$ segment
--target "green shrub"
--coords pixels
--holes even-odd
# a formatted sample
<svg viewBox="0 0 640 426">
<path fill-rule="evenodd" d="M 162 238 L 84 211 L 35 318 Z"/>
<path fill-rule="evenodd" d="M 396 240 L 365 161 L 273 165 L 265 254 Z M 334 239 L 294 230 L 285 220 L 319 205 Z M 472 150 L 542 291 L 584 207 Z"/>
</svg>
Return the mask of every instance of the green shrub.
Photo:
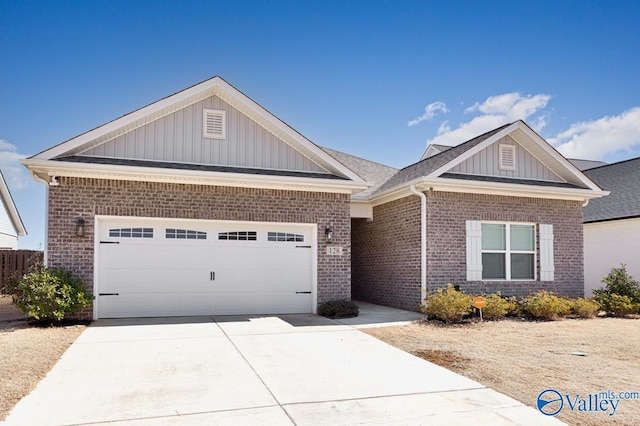
<svg viewBox="0 0 640 426">
<path fill-rule="evenodd" d="M 519 309 L 517 301 L 515 297 L 502 297 L 500 291 L 486 296 L 486 306 L 482 310 L 483 319 L 499 319 L 509 315 L 515 315 Z"/>
<path fill-rule="evenodd" d="M 619 316 L 637 312 L 640 308 L 640 283 L 627 273 L 625 264 L 622 262 L 620 268 L 612 268 L 608 275 L 602 280 L 606 287 L 595 290 L 593 299 L 598 303 L 603 310 L 612 315 Z"/>
<path fill-rule="evenodd" d="M 319 305 L 318 310 L 319 315 L 334 319 L 342 318 L 346 318 L 357 317 L 359 313 L 359 309 L 357 305 L 353 302 L 349 300 L 336 300 L 332 301 L 326 301 Z"/>
<path fill-rule="evenodd" d="M 473 298 L 461 291 L 457 291 L 451 283 L 448 283 L 446 288 L 437 289 L 427 296 L 424 304 L 420 306 L 421 311 L 429 316 L 445 321 L 447 323 L 461 321 L 463 316 L 467 314 L 471 311 Z"/>
<path fill-rule="evenodd" d="M 603 293 L 598 295 L 597 302 L 602 310 L 606 311 L 609 315 L 618 316 L 624 316 L 629 314 L 638 313 L 640 310 L 640 305 L 632 302 L 631 298 L 625 295 Z"/>
<path fill-rule="evenodd" d="M 71 272 L 58 268 L 50 269 L 43 266 L 40 271 L 32 272 L 24 276 L 17 286 L 21 294 L 15 303 L 21 311 L 37 320 L 61 321 L 67 314 L 72 313 L 90 305 L 93 298 L 88 292 L 81 279 L 73 276 Z"/>
<path fill-rule="evenodd" d="M 521 300 L 521 304 L 523 312 L 536 319 L 551 320 L 556 320 L 569 314 L 571 309 L 571 303 L 568 299 L 556 296 L 554 293 L 542 290 Z"/>
<path fill-rule="evenodd" d="M 599 310 L 599 304 L 592 300 L 583 298 L 579 298 L 571 301 L 571 313 L 579 318 L 595 318 Z"/>
<path fill-rule="evenodd" d="M 21 292 L 19 288 L 19 284 L 24 275 L 17 271 L 12 273 L 0 283 L 0 294 L 10 295 L 14 297 L 14 302 L 19 297 Z M 43 252 L 33 252 L 27 259 L 27 267 L 28 273 L 41 271 L 43 267 Z"/>
</svg>

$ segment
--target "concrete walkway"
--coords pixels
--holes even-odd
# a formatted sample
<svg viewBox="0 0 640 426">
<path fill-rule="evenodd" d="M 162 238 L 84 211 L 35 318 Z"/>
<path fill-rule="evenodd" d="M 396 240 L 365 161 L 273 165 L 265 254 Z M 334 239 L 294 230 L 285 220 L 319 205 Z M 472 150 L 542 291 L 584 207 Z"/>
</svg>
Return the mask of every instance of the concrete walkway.
<svg viewBox="0 0 640 426">
<path fill-rule="evenodd" d="M 452 425 L 461 424 L 525 425 L 562 424 L 556 420 L 480 384 L 394 348 L 356 329 L 362 327 L 402 324 L 420 318 L 419 314 L 362 303 L 360 316 L 354 319 L 335 321 L 312 315 L 130 319 L 96 321 L 82 334 L 34 391 L 17 405 L 7 419 L 7 424 L 26 425 L 110 424 L 117 425 L 405 425 Z"/>
</svg>

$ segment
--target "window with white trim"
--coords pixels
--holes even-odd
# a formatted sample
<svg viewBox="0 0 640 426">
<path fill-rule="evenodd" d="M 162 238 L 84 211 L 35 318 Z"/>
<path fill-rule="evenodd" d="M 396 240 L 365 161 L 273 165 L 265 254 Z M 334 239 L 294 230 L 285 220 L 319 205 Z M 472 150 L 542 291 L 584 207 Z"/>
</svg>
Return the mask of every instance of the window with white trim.
<svg viewBox="0 0 640 426">
<path fill-rule="evenodd" d="M 268 241 L 275 242 L 304 242 L 304 235 L 300 234 L 287 233 L 279 232 L 268 232 Z"/>
<path fill-rule="evenodd" d="M 109 231 L 109 237 L 122 238 L 153 238 L 153 228 L 110 228 Z"/>
<path fill-rule="evenodd" d="M 231 232 L 224 232 L 218 233 L 218 240 L 242 241 L 257 241 L 257 231 L 233 231 Z"/>
<path fill-rule="evenodd" d="M 481 227 L 482 235 L 482 280 L 535 280 L 535 225 L 529 224 L 491 223 L 482 223 Z"/>
<path fill-rule="evenodd" d="M 221 110 L 203 109 L 203 138 L 210 139 L 226 139 L 226 111 Z"/>
<path fill-rule="evenodd" d="M 202 240 L 207 240 L 207 233 L 202 231 L 183 229 L 166 228 L 165 233 L 165 239 L 179 239 Z"/>
<path fill-rule="evenodd" d="M 496 280 L 536 280 L 536 272 L 537 256 L 539 256 L 539 281 L 554 281 L 554 240 L 553 225 L 546 224 L 511 223 L 485 222 L 473 220 L 466 220 L 466 253 L 467 281 Z M 540 242 L 539 249 L 536 249 L 536 228 L 538 229 Z"/>
</svg>

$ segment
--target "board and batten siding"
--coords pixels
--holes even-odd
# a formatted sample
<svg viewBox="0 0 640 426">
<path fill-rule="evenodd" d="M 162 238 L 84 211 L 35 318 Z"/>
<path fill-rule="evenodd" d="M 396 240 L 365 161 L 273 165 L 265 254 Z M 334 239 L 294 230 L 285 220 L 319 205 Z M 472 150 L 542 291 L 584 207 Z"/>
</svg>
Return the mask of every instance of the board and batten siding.
<svg viewBox="0 0 640 426">
<path fill-rule="evenodd" d="M 499 140 L 474 155 L 450 170 L 451 173 L 491 176 L 559 182 L 564 182 L 561 178 L 554 173 L 509 136 L 505 136 Z M 499 148 L 500 144 L 511 145 L 515 145 L 516 166 L 514 171 L 499 169 Z"/>
<path fill-rule="evenodd" d="M 273 169 L 312 172 L 327 172 L 324 169 L 217 96 L 211 96 L 97 146 L 80 153 L 79 155 L 183 163 Z M 226 139 L 203 139 L 203 109 L 226 110 Z"/>
</svg>

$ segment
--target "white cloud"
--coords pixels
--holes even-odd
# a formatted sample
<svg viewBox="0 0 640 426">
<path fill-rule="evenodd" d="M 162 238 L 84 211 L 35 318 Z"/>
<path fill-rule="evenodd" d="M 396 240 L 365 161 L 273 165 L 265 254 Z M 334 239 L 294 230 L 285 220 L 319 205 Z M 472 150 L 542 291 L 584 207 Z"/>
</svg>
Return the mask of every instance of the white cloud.
<svg viewBox="0 0 640 426">
<path fill-rule="evenodd" d="M 519 119 L 532 121 L 535 130 L 539 131 L 546 125 L 547 114 L 534 115 L 545 108 L 552 96 L 545 94 L 528 95 L 524 96 L 517 92 L 513 92 L 489 97 L 481 103 L 476 103 L 463 111 L 467 114 L 479 114 L 468 121 L 459 124 L 457 128 L 452 129 L 448 122 L 441 123 L 437 136 L 427 142 L 430 144 L 440 144 L 454 146 L 508 123 Z"/>
<path fill-rule="evenodd" d="M 430 104 L 425 107 L 425 113 L 419 117 L 415 119 L 408 122 L 408 127 L 414 126 L 418 124 L 423 121 L 429 120 L 436 116 L 438 112 L 444 113 L 448 113 L 449 109 L 447 108 L 445 103 L 437 101 Z"/>
<path fill-rule="evenodd" d="M 547 140 L 553 145 L 564 155 L 569 158 L 574 158 L 598 160 L 603 159 L 606 155 L 621 151 L 632 151 L 632 149 L 640 147 L 640 107 L 635 107 L 614 116 L 607 116 L 591 121 L 575 123 L 566 130 Z"/>
<path fill-rule="evenodd" d="M 17 148 L 7 141 L 0 139 L 0 169 L 10 189 L 21 189 L 26 187 L 30 184 L 31 180 L 26 169 L 19 161 L 21 159 L 26 157 L 26 156 L 17 152 Z"/>
</svg>

